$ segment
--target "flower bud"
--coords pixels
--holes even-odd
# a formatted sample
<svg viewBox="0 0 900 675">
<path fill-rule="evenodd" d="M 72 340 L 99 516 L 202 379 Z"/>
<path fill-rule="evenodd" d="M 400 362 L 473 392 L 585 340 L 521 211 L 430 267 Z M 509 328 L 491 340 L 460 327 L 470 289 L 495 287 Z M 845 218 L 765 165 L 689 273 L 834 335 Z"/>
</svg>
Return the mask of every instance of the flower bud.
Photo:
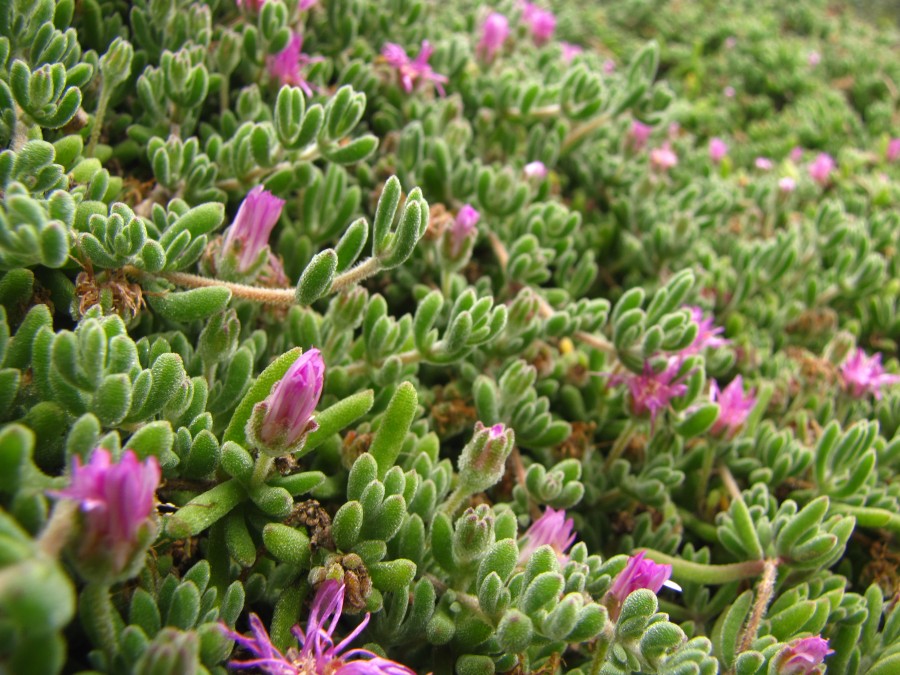
<svg viewBox="0 0 900 675">
<path fill-rule="evenodd" d="M 713 163 L 718 164 L 724 159 L 728 152 L 728 146 L 721 138 L 715 137 L 710 140 L 709 147 L 709 153 L 710 159 Z"/>
<path fill-rule="evenodd" d="M 285 202 L 260 186 L 256 186 L 249 192 L 239 208 L 236 217 L 224 236 L 219 260 L 217 266 L 224 276 L 254 275 L 263 266 L 268 257 L 267 246 L 270 235 L 280 216 Z"/>
<path fill-rule="evenodd" d="M 819 153 L 813 162 L 809 163 L 807 167 L 810 177 L 824 187 L 829 182 L 830 176 L 836 167 L 836 163 L 832 157 L 826 153 Z"/>
<path fill-rule="evenodd" d="M 829 649 L 828 640 L 824 639 L 819 636 L 812 636 L 792 641 L 789 645 L 775 660 L 776 667 L 775 672 L 779 675 L 811 675 L 823 672 L 820 666 L 822 666 L 827 655 L 833 654 L 834 650 Z"/>
<path fill-rule="evenodd" d="M 99 447 L 92 454 L 89 463 L 83 465 L 77 455 L 70 484 L 66 489 L 50 492 L 51 496 L 78 501 L 82 517 L 76 557 L 79 570 L 86 578 L 94 580 L 124 580 L 132 577 L 142 565 L 144 554 L 156 535 L 155 508 L 155 493 L 161 478 L 161 472 L 157 459 L 152 456 L 141 462 L 132 450 L 126 450 L 117 464 L 113 463 L 110 451 Z"/>
<path fill-rule="evenodd" d="M 480 422 L 476 422 L 474 436 L 463 450 L 458 460 L 460 488 L 464 488 L 469 495 L 486 490 L 498 482 L 503 476 L 506 460 L 514 445 L 514 433 L 512 429 L 507 429 L 502 423 L 487 428 Z"/>
<path fill-rule="evenodd" d="M 482 33 L 481 38 L 476 48 L 476 52 L 480 58 L 488 62 L 492 61 L 497 53 L 502 47 L 510 33 L 509 22 L 506 16 L 496 12 L 492 12 L 487 18 L 482 26 Z"/>
<path fill-rule="evenodd" d="M 453 539 L 453 556 L 457 564 L 464 565 L 475 560 L 479 560 L 495 540 L 494 525 L 494 513 L 490 506 L 482 504 L 475 508 L 467 508 L 457 521 Z"/>
<path fill-rule="evenodd" d="M 525 165 L 523 171 L 526 178 L 536 180 L 543 180 L 547 175 L 547 169 L 543 162 L 539 161 L 534 161 Z"/>
<path fill-rule="evenodd" d="M 297 358 L 280 381 L 274 385 L 268 398 L 256 405 L 247 426 L 248 437 L 265 453 L 274 456 L 281 456 L 300 450 L 308 432 L 318 427 L 311 417 L 322 395 L 325 366 L 319 349 L 310 349 Z"/>
<path fill-rule="evenodd" d="M 666 564 L 659 564 L 644 558 L 646 552 L 642 551 L 636 555 L 630 558 L 625 568 L 616 577 L 609 591 L 610 595 L 620 604 L 633 592 L 639 589 L 648 589 L 657 594 L 671 575 L 673 566 Z"/>
<path fill-rule="evenodd" d="M 442 261 L 447 268 L 451 270 L 459 269 L 466 263 L 469 257 L 477 235 L 476 225 L 480 219 L 480 213 L 469 204 L 465 204 L 459 211 L 455 219 L 444 232 L 441 249 Z"/>
</svg>

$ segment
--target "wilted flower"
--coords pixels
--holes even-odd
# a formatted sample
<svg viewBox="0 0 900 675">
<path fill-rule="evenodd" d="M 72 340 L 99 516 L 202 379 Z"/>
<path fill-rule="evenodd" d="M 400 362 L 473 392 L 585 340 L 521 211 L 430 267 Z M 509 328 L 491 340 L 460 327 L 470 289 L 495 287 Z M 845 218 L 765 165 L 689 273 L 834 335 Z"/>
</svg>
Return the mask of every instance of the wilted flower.
<svg viewBox="0 0 900 675">
<path fill-rule="evenodd" d="M 303 37 L 300 33 L 295 32 L 285 49 L 276 55 L 267 57 L 267 65 L 270 76 L 277 80 L 280 84 L 300 87 L 308 98 L 313 95 L 313 90 L 302 74 L 301 69 L 307 65 L 323 60 L 322 57 L 311 57 L 302 53 Z"/>
<path fill-rule="evenodd" d="M 819 153 L 816 157 L 814 161 L 810 162 L 807 167 L 811 178 L 821 185 L 826 185 L 832 172 L 836 167 L 836 163 L 832 157 L 826 153 Z"/>
<path fill-rule="evenodd" d="M 713 315 L 706 316 L 701 308 L 696 306 L 688 306 L 692 316 L 692 320 L 698 325 L 698 330 L 697 335 L 694 340 L 687 348 L 682 351 L 682 355 L 686 355 L 698 353 L 707 348 L 718 348 L 728 344 L 728 339 L 717 337 L 724 332 L 724 328 L 715 326 Z"/>
<path fill-rule="evenodd" d="M 824 663 L 825 657 L 835 652 L 829 648 L 828 640 L 823 639 L 819 635 L 795 640 L 776 658 L 777 667 L 776 671 L 778 675 L 811 675 L 821 672 L 820 666 Z"/>
<path fill-rule="evenodd" d="M 900 138 L 892 138 L 888 143 L 886 153 L 886 159 L 890 162 L 895 161 L 900 155 Z"/>
<path fill-rule="evenodd" d="M 254 657 L 249 660 L 229 662 L 229 667 L 233 669 L 253 669 L 271 675 L 414 675 L 413 671 L 402 665 L 364 649 L 344 650 L 365 628 L 370 618 L 368 613 L 356 628 L 339 643 L 335 645 L 334 633 L 343 610 L 345 587 L 343 583 L 329 578 L 319 587 L 311 607 L 305 631 L 298 625 L 291 630 L 301 648 L 290 647 L 284 655 L 274 646 L 260 618 L 255 614 L 250 614 L 251 636 L 244 636 L 221 625 L 222 632 L 229 638 L 234 640 Z"/>
<path fill-rule="evenodd" d="M 640 150 L 645 146 L 648 139 L 653 130 L 652 126 L 645 124 L 637 120 L 632 122 L 628 137 L 631 144 L 635 150 Z"/>
<path fill-rule="evenodd" d="M 630 391 L 632 411 L 636 415 L 650 414 L 652 423 L 660 411 L 668 407 L 672 399 L 686 393 L 687 388 L 686 384 L 673 382 L 682 362 L 677 359 L 672 359 L 665 369 L 658 373 L 654 372 L 649 361 L 645 361 L 642 374 L 615 375 L 610 379 L 610 383 L 615 385 L 624 382 Z"/>
<path fill-rule="evenodd" d="M 709 147 L 709 155 L 712 162 L 718 164 L 723 160 L 728 151 L 728 145 L 720 138 L 714 137 L 710 140 Z"/>
<path fill-rule="evenodd" d="M 523 171 L 525 176 L 530 179 L 541 180 L 547 176 L 547 169 L 543 162 L 539 161 L 534 161 L 525 165 Z"/>
<path fill-rule="evenodd" d="M 772 169 L 774 165 L 771 159 L 761 156 L 756 158 L 754 163 L 756 168 L 762 171 L 768 171 Z"/>
<path fill-rule="evenodd" d="M 567 552 L 574 542 L 576 538 L 573 519 L 567 518 L 564 510 L 555 510 L 548 506 L 543 515 L 533 522 L 520 540 L 519 545 L 520 550 L 519 563 L 524 565 L 535 550 L 544 545 L 550 545 L 555 552 L 561 564 L 565 564 L 568 560 Z"/>
<path fill-rule="evenodd" d="M 50 492 L 51 496 L 78 501 L 84 516 L 84 529 L 81 536 L 79 557 L 83 560 L 102 558 L 110 564 L 114 573 L 120 573 L 137 551 L 142 529 L 146 526 L 152 527 L 152 517 L 155 513 L 155 492 L 160 483 L 161 472 L 157 459 L 152 456 L 141 462 L 132 450 L 126 450 L 118 462 L 113 464 L 110 452 L 102 447 L 93 451 L 88 463 L 83 465 L 77 455 L 71 479 L 68 488 Z"/>
<path fill-rule="evenodd" d="M 856 398 L 860 398 L 869 393 L 873 394 L 877 400 L 882 396 L 881 390 L 883 386 L 900 382 L 900 375 L 885 373 L 881 361 L 881 354 L 877 353 L 869 358 L 861 348 L 857 348 L 853 355 L 847 358 L 840 369 L 843 382 L 850 395 Z"/>
<path fill-rule="evenodd" d="M 555 30 L 556 24 L 556 19 L 554 14 L 550 11 L 539 8 L 533 3 L 524 1 L 520 3 L 523 14 L 523 20 L 529 25 L 534 42 L 539 46 L 545 44 L 552 36 Z"/>
<path fill-rule="evenodd" d="M 711 429 L 711 434 L 733 436 L 743 425 L 756 403 L 756 399 L 752 391 L 745 396 L 743 386 L 742 378 L 739 374 L 724 390 L 720 390 L 716 381 L 712 381 L 710 387 L 710 399 L 719 404 L 719 414 Z"/>
<path fill-rule="evenodd" d="M 313 348 L 300 355 L 289 368 L 282 379 L 275 384 L 269 396 L 259 405 L 264 407 L 262 422 L 259 428 L 259 440 L 268 447 L 289 449 L 302 440 L 304 435 L 314 427 L 311 416 L 319 402 L 322 393 L 325 367 L 321 354 L 318 349 Z"/>
<path fill-rule="evenodd" d="M 793 192 L 796 188 L 796 181 L 791 177 L 787 176 L 781 178 L 778 183 L 779 189 L 782 193 L 789 193 Z"/>
<path fill-rule="evenodd" d="M 574 57 L 583 52 L 583 48 L 578 45 L 561 40 L 560 45 L 562 49 L 562 58 L 567 63 L 571 62 L 574 58 Z"/>
<path fill-rule="evenodd" d="M 507 17 L 497 12 L 492 12 L 486 19 L 482 27 L 482 33 L 481 38 L 477 46 L 476 51 L 479 57 L 487 61 L 492 61 L 496 53 L 502 47 L 508 36 L 510 31 L 509 24 Z"/>
<path fill-rule="evenodd" d="M 650 150 L 650 163 L 653 169 L 661 172 L 665 172 L 678 165 L 678 159 L 677 155 L 671 148 L 670 143 L 666 142 L 661 147 Z"/>
<path fill-rule="evenodd" d="M 248 193 L 238 210 L 236 217 L 224 236 L 221 255 L 225 256 L 236 252 L 238 270 L 243 273 L 248 272 L 258 260 L 262 251 L 267 245 L 271 233 L 281 214 L 285 201 L 276 197 L 261 186 L 257 186 Z"/>
<path fill-rule="evenodd" d="M 399 78 L 404 91 L 408 93 L 412 92 L 416 81 L 431 81 L 441 96 L 445 95 L 445 91 L 442 85 L 448 81 L 447 77 L 434 72 L 428 62 L 434 50 L 427 40 L 423 40 L 419 53 L 415 59 L 411 60 L 404 49 L 400 45 L 393 43 L 386 43 L 383 47 L 381 52 L 389 65 L 396 69 Z"/>
<path fill-rule="evenodd" d="M 633 592 L 640 589 L 648 589 L 657 594 L 672 575 L 672 566 L 667 564 L 658 564 L 649 559 L 645 559 L 645 552 L 642 551 L 630 558 L 625 568 L 617 575 L 612 584 L 609 593 L 621 604 Z"/>
</svg>

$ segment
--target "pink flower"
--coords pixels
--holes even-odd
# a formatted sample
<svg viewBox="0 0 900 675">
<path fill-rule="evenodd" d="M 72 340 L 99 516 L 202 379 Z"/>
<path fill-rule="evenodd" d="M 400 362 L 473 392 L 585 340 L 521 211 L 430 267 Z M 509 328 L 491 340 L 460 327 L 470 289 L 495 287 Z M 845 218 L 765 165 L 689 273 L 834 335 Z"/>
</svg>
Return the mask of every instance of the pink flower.
<svg viewBox="0 0 900 675">
<path fill-rule="evenodd" d="M 715 435 L 723 435 L 731 437 L 740 430 L 756 403 L 756 399 L 752 391 L 745 396 L 743 388 L 742 376 L 738 375 L 724 390 L 719 390 L 717 382 L 712 380 L 710 395 L 711 401 L 719 403 L 719 414 L 711 429 L 711 433 Z"/>
<path fill-rule="evenodd" d="M 894 162 L 900 155 L 900 138 L 894 138 L 889 141 L 886 152 L 886 159 L 890 162 Z"/>
<path fill-rule="evenodd" d="M 707 348 L 718 348 L 729 344 L 728 340 L 717 336 L 724 332 L 724 328 L 715 326 L 713 315 L 705 316 L 701 308 L 696 306 L 686 307 L 691 311 L 692 319 L 697 325 L 698 329 L 697 335 L 692 343 L 682 351 L 682 355 L 696 354 Z"/>
<path fill-rule="evenodd" d="M 402 665 L 364 649 L 353 649 L 345 651 L 347 646 L 364 630 L 370 619 L 368 612 L 354 631 L 336 645 L 334 633 L 342 613 L 345 590 L 344 583 L 330 579 L 322 583 L 317 592 L 308 617 L 305 631 L 298 625 L 291 630 L 300 645 L 300 649 L 291 646 L 284 655 L 274 646 L 263 624 L 256 614 L 249 614 L 252 636 L 241 635 L 220 624 L 222 632 L 230 639 L 234 640 L 255 658 L 243 661 L 231 661 L 228 666 L 233 669 L 252 669 L 271 675 L 414 675 L 413 671 Z"/>
<path fill-rule="evenodd" d="M 299 11 L 305 11 L 310 9 L 315 6 L 318 2 L 318 0 L 299 0 L 298 7 Z"/>
<path fill-rule="evenodd" d="M 796 181 L 791 177 L 786 176 L 780 179 L 778 184 L 780 192 L 787 194 L 793 192 L 796 188 Z"/>
<path fill-rule="evenodd" d="M 401 85 L 406 93 L 411 93 L 417 81 L 431 81 L 441 96 L 445 95 L 445 91 L 442 85 L 448 81 L 447 77 L 434 72 L 428 62 L 434 50 L 427 40 L 423 40 L 419 53 L 414 60 L 410 60 L 406 52 L 400 45 L 393 43 L 386 43 L 383 47 L 381 52 L 389 65 L 396 69 Z"/>
<path fill-rule="evenodd" d="M 541 180 L 547 176 L 547 169 L 543 162 L 537 161 L 526 164 L 523 170 L 525 176 L 530 179 Z"/>
<path fill-rule="evenodd" d="M 820 668 L 826 657 L 835 651 L 828 648 L 828 640 L 824 639 L 819 636 L 813 636 L 792 641 L 784 651 L 776 658 L 777 670 L 777 675 L 811 675 L 822 672 Z"/>
<path fill-rule="evenodd" d="M 724 41 L 724 46 L 729 50 L 734 48 L 737 44 L 737 38 L 734 36 L 730 36 Z"/>
<path fill-rule="evenodd" d="M 567 518 L 564 510 L 557 510 L 547 507 L 543 515 L 534 521 L 519 541 L 520 549 L 519 564 L 526 564 L 533 552 L 543 545 L 550 545 L 554 550 L 561 564 L 565 564 L 568 560 L 567 550 L 571 547 L 576 538 L 573 519 Z"/>
<path fill-rule="evenodd" d="M 657 171 L 662 172 L 666 172 L 678 165 L 678 159 L 677 155 L 671 148 L 669 142 L 665 142 L 660 148 L 655 148 L 651 150 L 649 160 L 652 168 Z"/>
<path fill-rule="evenodd" d="M 799 146 L 795 146 L 791 151 L 789 155 L 790 160 L 795 163 L 798 163 L 802 160 L 804 152 L 803 148 Z"/>
<path fill-rule="evenodd" d="M 237 7 L 242 7 L 246 4 L 247 7 L 258 12 L 266 2 L 266 0 L 236 0 Z M 317 4 L 318 0 L 299 0 L 298 8 L 301 12 L 309 9 Z"/>
<path fill-rule="evenodd" d="M 826 185 L 829 181 L 830 176 L 832 172 L 836 167 L 836 163 L 832 157 L 826 153 L 819 153 L 816 157 L 814 161 L 810 162 L 807 166 L 808 171 L 811 178 L 822 186 Z"/>
<path fill-rule="evenodd" d="M 732 86 L 726 86 L 723 91 L 724 96 L 727 98 L 734 98 L 736 94 L 736 89 Z"/>
<path fill-rule="evenodd" d="M 267 245 L 270 235 L 280 216 L 285 201 L 276 197 L 261 186 L 257 186 L 250 191 L 243 201 L 234 220 L 224 236 L 222 250 L 225 255 L 234 251 L 238 257 L 238 268 L 240 272 L 247 273 L 257 261 L 262 251 Z"/>
<path fill-rule="evenodd" d="M 807 60 L 809 65 L 813 67 L 817 66 L 821 62 L 821 58 L 822 58 L 820 53 L 816 51 L 811 51 L 808 55 Z"/>
<path fill-rule="evenodd" d="M 754 164 L 757 169 L 763 171 L 768 171 L 772 169 L 774 165 L 771 159 L 761 156 L 756 158 Z"/>
<path fill-rule="evenodd" d="M 66 489 L 50 492 L 51 496 L 79 501 L 85 524 L 80 546 L 83 557 L 110 556 L 115 572 L 120 572 L 134 553 L 142 528 L 150 522 L 155 512 L 155 492 L 160 483 L 161 472 L 157 459 L 152 456 L 141 462 L 132 450 L 125 450 L 118 463 L 113 464 L 109 450 L 98 448 L 93 451 L 88 464 L 82 465 L 80 457 L 76 456 L 71 481 Z"/>
<path fill-rule="evenodd" d="M 881 354 L 877 353 L 869 358 L 861 348 L 857 348 L 853 355 L 847 358 L 841 367 L 841 375 L 847 391 L 855 398 L 861 398 L 868 393 L 873 394 L 877 400 L 882 396 L 881 387 L 894 384 L 900 382 L 900 375 L 885 373 L 881 361 Z"/>
<path fill-rule="evenodd" d="M 546 43 L 552 36 L 555 30 L 556 24 L 556 20 L 555 15 L 551 12 L 538 7 L 533 3 L 524 1 L 520 3 L 523 14 L 523 20 L 529 25 L 533 39 L 536 45 L 540 46 Z"/>
<path fill-rule="evenodd" d="M 283 378 L 274 385 L 270 394 L 261 405 L 266 406 L 259 433 L 260 439 L 268 446 L 289 448 L 297 444 L 311 428 L 315 428 L 311 416 L 319 402 L 323 387 L 325 367 L 321 354 L 318 349 L 313 348 L 303 353 L 289 368 Z"/>
<path fill-rule="evenodd" d="M 673 398 L 685 394 L 687 390 L 687 385 L 680 383 L 672 383 L 682 362 L 678 359 L 672 359 L 664 370 L 658 373 L 654 372 L 649 361 L 645 361 L 642 374 L 613 375 L 610 379 L 610 383 L 616 385 L 624 382 L 630 390 L 632 413 L 641 416 L 649 413 L 652 423 L 661 410 L 667 408 Z"/>
<path fill-rule="evenodd" d="M 673 566 L 666 564 L 658 564 L 644 557 L 646 552 L 642 551 L 636 555 L 630 558 L 625 568 L 617 575 L 612 584 L 609 593 L 621 604 L 633 592 L 640 589 L 648 589 L 657 594 L 671 576 Z"/>
<path fill-rule="evenodd" d="M 477 224 L 480 219 L 480 213 L 473 207 L 469 204 L 465 204 L 459 211 L 450 229 L 450 242 L 451 254 L 454 258 L 459 255 L 465 247 L 466 241 L 474 236 Z"/>
<path fill-rule="evenodd" d="M 728 153 L 728 146 L 721 138 L 713 137 L 709 143 L 709 155 L 712 162 L 716 164 L 720 163 Z"/>
<path fill-rule="evenodd" d="M 560 44 L 562 51 L 562 57 L 565 63 L 569 63 L 579 54 L 583 52 L 583 48 L 580 46 L 569 42 L 561 41 Z"/>
<path fill-rule="evenodd" d="M 602 69 L 605 74 L 610 75 L 614 73 L 616 69 L 615 61 L 611 59 L 605 59 L 602 65 Z"/>
<path fill-rule="evenodd" d="M 482 35 L 476 49 L 477 55 L 486 61 L 492 61 L 495 56 L 497 51 L 501 49 L 503 45 L 510 33 L 509 22 L 506 16 L 496 12 L 492 12 L 487 18 L 482 26 Z"/>
<path fill-rule="evenodd" d="M 635 150 L 641 150 L 646 144 L 654 128 L 637 120 L 634 120 L 629 131 L 628 138 Z"/>
<path fill-rule="evenodd" d="M 312 88 L 302 75 L 301 69 L 309 64 L 322 61 L 323 57 L 311 57 L 302 53 L 303 37 L 300 33 L 294 33 L 286 48 L 277 55 L 269 56 L 267 60 L 267 66 L 270 76 L 281 84 L 300 87 L 308 98 L 314 94 Z"/>
</svg>

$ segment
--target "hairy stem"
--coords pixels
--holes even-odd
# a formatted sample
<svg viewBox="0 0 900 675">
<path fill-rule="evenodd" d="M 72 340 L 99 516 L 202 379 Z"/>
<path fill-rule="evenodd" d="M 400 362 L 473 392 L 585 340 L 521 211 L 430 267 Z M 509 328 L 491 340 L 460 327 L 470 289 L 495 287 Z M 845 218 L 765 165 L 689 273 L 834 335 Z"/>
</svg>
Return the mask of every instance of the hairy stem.
<svg viewBox="0 0 900 675">
<path fill-rule="evenodd" d="M 755 601 L 749 618 L 743 632 L 738 653 L 749 650 L 757 635 L 758 630 L 774 592 L 778 563 L 777 559 L 768 558 L 764 562 L 763 575 L 757 588 Z"/>
<path fill-rule="evenodd" d="M 110 587 L 109 583 L 90 582 L 82 592 L 80 601 L 82 618 L 92 629 L 92 637 L 100 643 L 96 646 L 101 648 L 106 655 L 108 662 L 112 663 L 119 650 L 118 645 L 116 628 L 113 615 L 114 610 L 110 596 Z"/>
<path fill-rule="evenodd" d="M 71 537 L 74 529 L 74 521 L 78 506 L 77 502 L 70 500 L 62 500 L 56 504 L 50 518 L 37 541 L 37 545 L 40 551 L 51 558 L 57 558 Z"/>
<path fill-rule="evenodd" d="M 264 453 L 260 453 L 256 460 L 250 484 L 255 487 L 263 484 L 268 477 L 274 462 L 274 458 Z"/>
<path fill-rule="evenodd" d="M 329 293 L 336 293 L 347 287 L 354 285 L 379 272 L 382 268 L 380 260 L 376 257 L 370 257 L 357 265 L 336 276 L 333 281 Z"/>
<path fill-rule="evenodd" d="M 567 136 L 565 137 L 561 146 L 561 153 L 565 153 L 581 140 L 607 123 L 610 118 L 606 115 L 601 115 L 571 130 Z"/>
<path fill-rule="evenodd" d="M 179 286 L 191 288 L 196 288 L 222 286 L 232 291 L 233 296 L 265 304 L 280 306 L 291 306 L 296 304 L 295 289 L 273 289 L 219 280 L 183 272 L 164 272 L 151 274 L 132 266 L 126 266 L 124 269 L 125 273 L 132 276 L 145 277 L 157 276 Z"/>
<path fill-rule="evenodd" d="M 109 94 L 106 86 L 102 86 L 97 107 L 95 112 L 93 125 L 91 129 L 89 143 L 85 154 L 89 157 L 93 157 L 99 139 L 109 100 Z"/>
</svg>

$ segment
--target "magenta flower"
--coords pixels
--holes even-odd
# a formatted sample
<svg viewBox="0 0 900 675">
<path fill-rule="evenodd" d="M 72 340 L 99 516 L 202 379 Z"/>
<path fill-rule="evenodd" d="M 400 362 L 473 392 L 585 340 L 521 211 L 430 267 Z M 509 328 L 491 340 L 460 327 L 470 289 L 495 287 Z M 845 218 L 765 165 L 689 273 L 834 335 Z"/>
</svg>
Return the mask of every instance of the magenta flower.
<svg viewBox="0 0 900 675">
<path fill-rule="evenodd" d="M 259 258 L 262 251 L 267 245 L 270 235 L 280 216 L 285 201 L 276 197 L 261 186 L 257 186 L 250 191 L 243 201 L 232 224 L 224 235 L 222 250 L 225 255 L 232 252 L 238 255 L 238 270 L 242 273 L 249 272 Z"/>
<path fill-rule="evenodd" d="M 583 52 L 583 48 L 579 45 L 563 41 L 559 43 L 562 50 L 562 58 L 565 63 L 569 63 L 579 54 Z M 604 62 L 604 71 L 606 70 Z"/>
<path fill-rule="evenodd" d="M 881 387 L 900 382 L 900 375 L 885 373 L 881 361 L 881 354 L 877 353 L 869 358 L 861 348 L 857 348 L 853 355 L 847 358 L 841 367 L 841 374 L 846 390 L 855 398 L 861 398 L 868 393 L 873 394 L 877 400 L 882 396 Z"/>
<path fill-rule="evenodd" d="M 756 158 L 754 164 L 757 169 L 763 171 L 768 171 L 772 169 L 774 165 L 771 159 L 761 156 Z"/>
<path fill-rule="evenodd" d="M 787 194 L 793 192 L 796 188 L 796 181 L 791 177 L 786 176 L 780 179 L 778 184 L 780 192 Z"/>
<path fill-rule="evenodd" d="M 318 2 L 318 0 L 299 0 L 298 7 L 299 11 L 305 11 L 310 9 L 315 6 Z"/>
<path fill-rule="evenodd" d="M 835 652 L 829 648 L 829 641 L 818 636 L 796 639 L 777 657 L 777 667 L 776 671 L 778 675 L 811 675 L 822 672 L 820 668 L 826 657 Z"/>
<path fill-rule="evenodd" d="M 711 400 L 719 404 L 719 414 L 711 429 L 712 435 L 723 435 L 727 437 L 731 437 L 738 432 L 746 420 L 756 403 L 755 392 L 751 391 L 745 397 L 742 378 L 739 374 L 724 390 L 720 390 L 716 381 L 711 381 L 710 392 Z"/>
<path fill-rule="evenodd" d="M 522 11 L 522 18 L 529 26 L 534 41 L 536 45 L 540 46 L 546 43 L 552 36 L 555 30 L 556 24 L 556 20 L 555 16 L 552 12 L 537 7 L 534 3 L 528 2 L 523 0 L 520 4 Z"/>
<path fill-rule="evenodd" d="M 519 564 L 524 565 L 535 550 L 544 545 L 550 545 L 555 552 L 561 564 L 565 564 L 568 560 L 567 552 L 574 542 L 576 538 L 573 519 L 567 518 L 564 510 L 557 510 L 547 507 L 543 515 L 534 521 L 519 541 L 520 552 L 519 559 Z"/>
<path fill-rule="evenodd" d="M 712 162 L 717 164 L 721 162 L 728 153 L 728 146 L 721 138 L 715 137 L 710 140 L 709 147 L 709 155 Z"/>
<path fill-rule="evenodd" d="M 523 169 L 524 174 L 528 179 L 541 180 L 545 178 L 548 172 L 546 167 L 542 161 L 534 161 L 525 165 Z"/>
<path fill-rule="evenodd" d="M 634 120 L 629 131 L 628 138 L 635 150 L 640 150 L 644 148 L 653 130 L 652 126 L 643 123 L 637 120 Z"/>
<path fill-rule="evenodd" d="M 303 37 L 300 33 L 294 33 L 286 48 L 277 55 L 269 56 L 267 60 L 267 66 L 270 76 L 281 84 L 300 87 L 307 97 L 311 97 L 313 93 L 312 87 L 305 79 L 301 71 L 306 65 L 324 60 L 320 57 L 311 57 L 302 53 Z"/>
<path fill-rule="evenodd" d="M 289 448 L 301 441 L 306 433 L 316 427 L 311 417 L 320 399 L 323 387 L 325 366 L 321 354 L 318 349 L 313 348 L 300 355 L 289 368 L 282 379 L 275 384 L 270 394 L 261 405 L 265 406 L 262 423 L 259 429 L 259 438 L 265 445 L 275 448 Z"/>
<path fill-rule="evenodd" d="M 661 147 L 651 150 L 649 159 L 652 168 L 657 171 L 662 172 L 666 172 L 678 165 L 678 159 L 677 155 L 671 148 L 669 142 L 665 142 Z"/>
<path fill-rule="evenodd" d="M 262 622 L 256 614 L 249 614 L 252 636 L 241 635 L 220 624 L 222 632 L 230 639 L 234 640 L 253 656 L 250 660 L 229 662 L 229 667 L 236 670 L 251 669 L 270 675 L 415 675 L 409 668 L 364 649 L 344 650 L 365 629 L 370 617 L 368 613 L 354 630 L 339 643 L 335 644 L 334 632 L 342 614 L 345 590 L 344 583 L 330 578 L 320 585 L 312 604 L 305 631 L 298 625 L 291 630 L 301 648 L 291 647 L 284 655 L 274 646 Z"/>
<path fill-rule="evenodd" d="M 481 38 L 476 48 L 476 52 L 480 58 L 489 62 L 493 60 L 496 54 L 502 47 L 509 35 L 510 31 L 509 22 L 506 16 L 497 12 L 492 12 L 486 19 L 482 27 L 482 33 Z"/>
<path fill-rule="evenodd" d="M 892 162 L 896 161 L 900 155 L 900 138 L 894 138 L 889 141 L 886 152 L 886 157 L 887 161 Z"/>
<path fill-rule="evenodd" d="M 697 335 L 692 344 L 682 351 L 682 355 L 688 355 L 698 353 L 707 348 L 718 348 L 729 344 L 729 340 L 717 336 L 724 332 L 724 328 L 715 326 L 713 315 L 706 316 L 701 308 L 696 306 L 686 307 L 691 311 L 692 319 L 697 325 L 698 329 Z"/>
<path fill-rule="evenodd" d="M 649 413 L 652 424 L 660 411 L 668 407 L 673 398 L 685 394 L 687 390 L 686 384 L 673 382 L 681 364 L 680 359 L 672 359 L 664 370 L 658 373 L 654 372 L 649 361 L 645 361 L 642 374 L 614 375 L 610 380 L 611 384 L 616 385 L 624 382 L 630 390 L 632 413 L 641 416 Z"/>
<path fill-rule="evenodd" d="M 810 177 L 819 184 L 824 186 L 828 183 L 831 173 L 836 168 L 836 164 L 833 158 L 826 153 L 819 153 L 816 157 L 814 161 L 810 162 L 807 167 Z"/>
<path fill-rule="evenodd" d="M 396 69 L 401 85 L 406 93 L 411 93 L 417 81 L 431 81 L 441 96 L 445 95 L 445 91 L 442 85 L 448 81 L 447 77 L 434 72 L 428 62 L 434 50 L 427 40 L 423 40 L 419 53 L 414 60 L 410 60 L 406 52 L 400 45 L 393 43 L 386 43 L 383 47 L 381 53 L 389 65 Z"/>
<path fill-rule="evenodd" d="M 152 456 L 141 462 L 132 450 L 126 450 L 118 462 L 114 464 L 109 451 L 103 448 L 96 448 L 85 466 L 76 455 L 71 481 L 67 488 L 49 493 L 55 497 L 78 501 L 84 517 L 84 529 L 80 539 L 81 558 L 94 558 L 100 556 L 110 560 L 115 573 L 121 572 L 136 551 L 142 528 L 150 523 L 155 511 L 155 492 L 160 483 L 161 472 L 157 459 Z"/>
<path fill-rule="evenodd" d="M 457 257 L 464 249 L 467 241 L 475 236 L 476 226 L 480 218 L 480 213 L 473 207 L 469 204 L 465 204 L 459 211 L 450 229 L 450 251 L 453 258 Z"/>
<path fill-rule="evenodd" d="M 633 592 L 640 589 L 648 589 L 657 594 L 671 576 L 673 566 L 666 564 L 658 564 L 649 559 L 645 559 L 645 552 L 641 551 L 637 555 L 630 558 L 626 566 L 615 578 L 608 593 L 621 604 Z"/>
</svg>

